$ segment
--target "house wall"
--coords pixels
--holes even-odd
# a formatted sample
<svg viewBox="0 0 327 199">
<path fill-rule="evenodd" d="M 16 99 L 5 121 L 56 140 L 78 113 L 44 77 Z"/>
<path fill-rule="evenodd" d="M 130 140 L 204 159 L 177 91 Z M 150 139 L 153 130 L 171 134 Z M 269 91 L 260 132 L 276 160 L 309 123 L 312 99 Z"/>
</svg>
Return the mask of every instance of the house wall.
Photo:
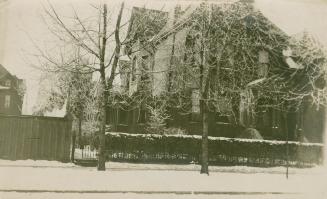
<svg viewBox="0 0 327 199">
<path fill-rule="evenodd" d="M 11 90 L 4 90 L 0 91 L 0 114 L 15 115 L 19 115 L 21 114 L 22 102 L 21 97 L 17 95 L 17 94 L 15 91 Z M 5 96 L 10 96 L 10 105 L 9 107 L 5 107 Z"/>
<path fill-rule="evenodd" d="M 167 74 L 168 74 L 167 70 L 169 69 L 171 53 L 172 52 L 173 40 L 173 35 L 170 35 L 170 36 L 158 45 L 157 50 L 154 56 L 155 62 L 153 69 L 153 81 L 152 85 L 153 95 L 156 96 L 160 94 L 164 91 L 166 90 L 167 80 Z"/>
<path fill-rule="evenodd" d="M 234 137 L 241 133 L 246 128 L 241 126 L 257 128 L 261 134 L 266 139 L 286 139 L 286 131 L 288 131 L 288 139 L 293 140 L 297 139 L 296 134 L 296 130 L 299 125 L 303 126 L 303 130 L 310 141 L 322 140 L 322 124 L 320 120 L 322 113 L 315 111 L 311 108 L 306 108 L 302 115 L 303 119 L 302 123 L 298 121 L 298 114 L 292 112 L 285 114 L 280 111 L 271 109 L 267 110 L 259 116 L 255 112 L 256 107 L 250 106 L 251 102 L 247 92 L 245 97 L 240 102 L 238 119 L 240 119 L 242 126 L 235 125 L 235 121 L 222 121 L 219 115 L 215 112 L 210 113 L 209 122 L 209 136 L 215 136 Z M 152 95 L 157 96 L 161 94 L 168 89 L 169 73 L 170 67 L 178 68 L 178 64 L 183 64 L 185 53 L 185 46 L 186 36 L 188 32 L 188 28 L 183 28 L 171 34 L 162 40 L 156 47 L 154 55 L 150 60 L 154 63 L 149 67 L 152 71 L 151 80 Z M 167 127 L 176 127 L 186 129 L 189 134 L 201 134 L 202 130 L 201 116 L 197 119 L 191 114 L 183 114 L 176 110 L 169 110 L 171 118 L 167 123 Z M 128 124 L 121 124 L 116 120 L 117 127 L 116 130 L 133 133 L 144 132 L 145 123 L 140 123 L 137 118 L 139 117 L 139 111 L 134 110 L 128 113 Z M 258 78 L 262 78 L 268 76 L 269 60 L 269 53 L 263 50 L 258 52 L 258 65 L 253 66 L 258 72 Z M 136 59 L 136 70 L 139 74 L 140 59 L 145 53 L 141 51 L 133 54 Z M 134 92 L 138 89 L 137 83 L 130 81 L 130 94 Z M 199 81 L 194 80 L 189 88 L 197 89 Z M 139 42 L 132 48 L 139 48 Z M 173 24 L 172 19 L 167 23 Z M 314 118 L 315 122 L 310 121 Z M 167 31 L 167 27 L 163 28 Z M 170 19 L 173 18 L 170 14 Z"/>
<path fill-rule="evenodd" d="M 302 123 L 303 121 L 303 131 L 302 133 L 305 138 L 310 142 L 323 142 L 324 131 L 325 113 L 325 108 L 321 106 L 319 109 L 314 105 L 308 103 L 304 105 Z"/>
<path fill-rule="evenodd" d="M 155 62 L 153 70 L 154 71 L 153 76 L 153 85 L 152 83 L 153 91 L 153 95 L 158 95 L 167 89 L 168 77 L 168 71 L 173 63 L 176 68 L 183 60 L 185 46 L 185 42 L 188 29 L 184 28 L 184 29 L 180 30 L 176 33 L 170 35 L 158 45 L 154 58 L 154 63 Z"/>
<path fill-rule="evenodd" d="M 13 115 L 19 115 L 21 114 L 22 104 L 23 103 L 22 98 L 18 93 L 19 81 L 17 78 L 15 78 L 8 74 L 9 75 L 4 76 L 0 81 L 0 85 L 5 87 L 5 83 L 8 79 L 11 82 L 10 89 L 1 89 L 0 92 L 0 114 Z M 10 102 L 9 107 L 5 107 L 5 100 L 6 96 L 10 96 Z"/>
<path fill-rule="evenodd" d="M 139 68 L 139 52 L 135 52 L 131 58 L 131 71 L 129 79 L 129 95 L 131 95 L 135 92 L 137 91 L 137 87 L 138 75 L 137 75 L 139 71 L 138 66 Z M 139 45 L 138 41 L 137 43 L 134 44 L 132 49 L 136 49 L 135 50 L 140 48 Z"/>
</svg>

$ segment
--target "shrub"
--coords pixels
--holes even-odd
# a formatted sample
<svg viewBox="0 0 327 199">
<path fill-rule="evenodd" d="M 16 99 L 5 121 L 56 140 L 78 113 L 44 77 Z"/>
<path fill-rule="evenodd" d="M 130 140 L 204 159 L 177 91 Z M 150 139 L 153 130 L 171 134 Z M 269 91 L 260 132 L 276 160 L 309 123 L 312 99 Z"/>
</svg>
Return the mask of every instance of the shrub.
<svg viewBox="0 0 327 199">
<path fill-rule="evenodd" d="M 166 129 L 166 121 L 169 117 L 169 116 L 166 112 L 165 106 L 161 106 L 155 107 L 147 106 L 147 108 L 149 111 L 149 118 L 146 126 L 146 130 L 148 133 L 157 134 L 164 134 L 164 133 Z"/>
<path fill-rule="evenodd" d="M 209 137 L 209 153 L 210 161 L 220 164 L 231 162 L 238 164 L 244 164 L 250 161 L 261 166 L 274 165 L 286 165 L 286 160 L 289 159 L 292 164 L 317 164 L 321 162 L 323 144 L 293 142 L 277 141 L 259 140 L 241 139 L 217 137 Z M 178 160 L 188 162 L 200 160 L 201 144 L 201 136 L 193 135 L 167 135 L 145 134 L 107 133 L 107 149 L 111 154 L 116 153 L 120 153 L 125 154 L 120 158 L 127 160 L 132 157 L 137 160 L 142 161 L 154 161 L 163 160 L 167 161 Z M 288 157 L 286 155 L 287 147 L 288 149 Z"/>
<path fill-rule="evenodd" d="M 186 131 L 185 129 L 170 127 L 172 128 L 166 128 L 164 131 L 164 135 L 186 135 Z"/>
<path fill-rule="evenodd" d="M 263 140 L 263 138 L 259 132 L 259 131 L 253 128 L 248 128 L 246 129 L 240 133 L 237 137 L 238 138 L 250 139 L 254 139 Z"/>
</svg>

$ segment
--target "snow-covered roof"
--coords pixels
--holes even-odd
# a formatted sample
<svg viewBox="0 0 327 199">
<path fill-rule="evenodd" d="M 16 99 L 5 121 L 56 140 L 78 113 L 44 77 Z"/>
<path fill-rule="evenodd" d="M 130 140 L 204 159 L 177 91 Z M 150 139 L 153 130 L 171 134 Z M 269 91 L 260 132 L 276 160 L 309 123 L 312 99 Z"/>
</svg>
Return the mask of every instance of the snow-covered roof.
<svg viewBox="0 0 327 199">
<path fill-rule="evenodd" d="M 292 51 L 289 47 L 288 49 L 283 50 L 283 52 L 282 52 L 285 59 L 285 61 L 289 68 L 298 69 L 303 69 L 304 67 L 304 66 L 295 62 L 291 56 L 292 56 Z"/>
<path fill-rule="evenodd" d="M 120 57 L 119 60 L 124 61 L 130 61 L 130 58 L 126 55 L 124 55 Z"/>
<path fill-rule="evenodd" d="M 298 69 L 302 69 L 305 67 L 303 65 L 296 63 L 291 57 L 287 57 L 286 56 L 285 61 L 289 67 L 289 68 Z"/>
<path fill-rule="evenodd" d="M 248 87 L 252 87 L 250 86 L 256 85 L 264 81 L 265 80 L 267 79 L 265 78 L 259 78 L 261 79 L 257 79 L 251 82 L 246 85 Z"/>
<path fill-rule="evenodd" d="M 0 64 L 0 79 L 7 75 L 8 74 L 10 74 L 6 68 Z"/>
</svg>

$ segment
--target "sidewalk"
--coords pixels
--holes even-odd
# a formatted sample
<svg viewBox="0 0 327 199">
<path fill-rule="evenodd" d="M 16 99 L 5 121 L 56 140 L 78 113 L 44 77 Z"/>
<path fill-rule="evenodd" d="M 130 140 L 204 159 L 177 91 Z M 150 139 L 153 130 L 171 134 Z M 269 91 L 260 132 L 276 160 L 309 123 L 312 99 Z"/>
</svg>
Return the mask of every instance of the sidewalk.
<svg viewBox="0 0 327 199">
<path fill-rule="evenodd" d="M 327 175 L 324 173 L 305 173 L 291 174 L 287 181 L 285 174 L 269 173 L 246 173 L 224 172 L 211 172 L 209 176 L 205 175 L 201 175 L 198 171 L 155 170 L 126 169 L 124 170 L 113 169 L 100 172 L 94 168 L 70 167 L 40 167 L 22 166 L 16 165 L 15 167 L 2 165 L 0 168 L 0 192 L 5 193 L 11 192 L 22 193 L 41 193 L 48 192 L 48 193 L 93 194 L 99 193 L 106 194 L 164 194 L 197 195 L 255 195 L 262 194 L 266 195 L 291 194 L 325 194 L 325 184 Z"/>
<path fill-rule="evenodd" d="M 168 171 L 192 171 L 196 172 L 200 171 L 201 166 L 197 164 L 157 164 L 133 163 L 111 162 L 107 162 L 106 165 L 107 170 L 114 170 L 118 171 L 123 170 L 154 170 L 159 171 L 163 170 Z M 23 167 L 46 168 L 74 168 L 78 169 L 95 168 L 95 166 L 89 167 L 85 167 L 73 164 L 74 163 L 63 163 L 56 161 L 50 161 L 40 160 L 36 161 L 32 160 L 16 160 L 18 161 L 4 160 L 0 159 L 0 167 Z M 236 173 L 253 174 L 257 173 L 278 174 L 286 174 L 286 167 L 276 167 L 264 168 L 260 167 L 240 166 L 210 166 L 209 168 L 210 172 Z M 319 174 L 324 172 L 325 168 L 321 166 L 318 166 L 313 168 L 289 168 L 289 174 Z M 327 167 L 326 170 L 327 173 Z"/>
</svg>

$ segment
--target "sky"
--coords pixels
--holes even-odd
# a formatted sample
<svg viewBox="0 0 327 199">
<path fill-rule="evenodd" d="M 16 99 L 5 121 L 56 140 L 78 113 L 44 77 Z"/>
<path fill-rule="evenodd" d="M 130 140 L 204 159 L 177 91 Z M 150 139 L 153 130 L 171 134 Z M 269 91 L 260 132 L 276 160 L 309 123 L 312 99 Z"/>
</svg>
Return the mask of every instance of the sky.
<svg viewBox="0 0 327 199">
<path fill-rule="evenodd" d="M 42 19 L 43 6 L 48 4 L 46 0 L 30 0 L 26 1 L 18 0 L 0 0 L 0 63 L 8 69 L 13 74 L 26 80 L 27 88 L 27 93 L 24 100 L 23 114 L 31 114 L 32 108 L 36 101 L 37 93 L 39 86 L 39 71 L 31 66 L 32 54 L 36 52 L 34 42 L 41 46 L 51 43 L 52 38 L 46 25 Z M 305 30 L 314 35 L 323 45 L 327 46 L 327 0 L 255 0 L 254 6 L 258 9 L 269 19 L 289 35 L 297 34 Z M 78 11 L 79 15 L 87 17 L 90 13 L 90 1 L 86 0 L 53 0 L 50 1 L 61 14 L 65 16 L 70 16 L 72 6 Z M 163 8 L 167 10 L 171 8 L 174 4 L 172 0 L 137 0 L 135 1 L 126 1 L 126 8 L 124 16 L 125 21 L 129 16 L 130 10 L 134 5 L 139 6 L 144 6 L 154 9 L 159 9 Z M 112 17 L 117 10 L 119 2 L 115 1 L 117 3 L 111 7 Z M 178 1 L 182 3 L 195 2 L 190 0 Z"/>
</svg>

